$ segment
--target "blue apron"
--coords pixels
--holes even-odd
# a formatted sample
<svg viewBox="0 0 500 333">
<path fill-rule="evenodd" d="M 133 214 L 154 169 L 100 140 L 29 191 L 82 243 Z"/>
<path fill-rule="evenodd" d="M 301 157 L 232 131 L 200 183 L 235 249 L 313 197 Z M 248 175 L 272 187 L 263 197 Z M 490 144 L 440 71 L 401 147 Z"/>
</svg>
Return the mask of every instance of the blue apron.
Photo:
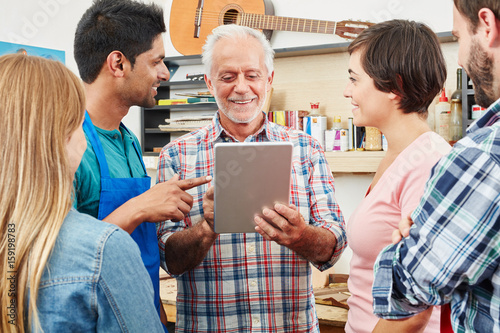
<svg viewBox="0 0 500 333">
<path fill-rule="evenodd" d="M 141 178 L 111 178 L 109 172 L 108 166 L 100 140 L 87 112 L 85 112 L 85 119 L 83 124 L 83 128 L 89 139 L 98 161 L 101 175 L 101 191 L 99 205 L 98 219 L 102 220 L 117 208 L 130 199 L 135 197 L 145 192 L 150 189 L 151 183 L 150 177 L 147 176 L 146 169 L 135 143 L 133 143 L 135 149 L 143 166 L 146 176 Z M 154 301 L 159 314 L 160 308 L 159 283 L 159 272 L 160 260 L 157 236 L 156 235 L 156 228 L 155 223 L 143 222 L 132 232 L 131 236 L 138 245 L 140 250 L 142 259 L 147 270 L 151 278 L 154 290 Z M 125 131 L 129 132 L 123 124 L 121 124 Z"/>
</svg>

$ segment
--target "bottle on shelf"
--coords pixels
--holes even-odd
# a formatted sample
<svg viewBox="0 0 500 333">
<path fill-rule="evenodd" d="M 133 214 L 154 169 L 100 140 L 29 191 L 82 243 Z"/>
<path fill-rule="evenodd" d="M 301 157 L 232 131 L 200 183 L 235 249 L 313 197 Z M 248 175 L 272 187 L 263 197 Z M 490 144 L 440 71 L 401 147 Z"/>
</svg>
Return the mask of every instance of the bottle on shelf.
<svg viewBox="0 0 500 333">
<path fill-rule="evenodd" d="M 341 116 L 335 116 L 334 118 L 334 122 L 332 130 L 333 130 L 334 136 L 333 151 L 340 151 L 341 149 L 341 134 L 340 130 L 342 129 L 341 122 Z"/>
<path fill-rule="evenodd" d="M 444 87 L 438 102 L 435 107 L 436 125 L 436 132 L 444 138 L 445 140 L 450 141 L 449 137 L 450 133 L 449 129 L 450 121 L 450 116 L 451 106 L 446 95 Z"/>
<path fill-rule="evenodd" d="M 319 114 L 319 102 L 317 103 L 311 103 L 311 112 L 308 116 L 303 118 L 303 128 L 305 132 L 313 137 L 318 140 L 320 144 L 324 151 L 327 151 L 325 144 L 325 134 L 327 123 L 327 117 Z"/>
<path fill-rule="evenodd" d="M 324 150 L 325 152 L 332 151 L 333 151 L 334 142 L 335 138 L 335 131 L 332 129 L 326 129 L 324 133 L 324 139 L 325 145 Z"/>
<path fill-rule="evenodd" d="M 457 71 L 457 86 L 456 90 L 452 93 L 450 100 L 456 99 L 460 100 L 461 103 L 462 101 L 462 68 L 458 68 Z"/>
<path fill-rule="evenodd" d="M 383 151 L 387 151 L 388 149 L 388 143 L 386 138 L 384 134 L 382 134 L 382 149 Z"/>
<path fill-rule="evenodd" d="M 378 151 L 382 150 L 382 135 L 381 131 L 377 128 L 373 127 L 366 127 L 365 129 L 366 133 L 365 142 L 365 150 L 374 151 Z"/>
<path fill-rule="evenodd" d="M 449 140 L 450 146 L 454 144 L 463 137 L 462 130 L 462 104 L 460 100 L 456 99 L 452 99 L 451 104 L 451 108 L 450 125 L 449 127 L 450 131 Z"/>
<path fill-rule="evenodd" d="M 449 143 L 452 145 L 463 137 L 462 122 L 462 69 L 458 67 L 457 72 L 457 89 L 452 93 L 451 98 L 451 106 L 450 119 L 449 132 L 450 130 L 449 139 Z"/>
</svg>

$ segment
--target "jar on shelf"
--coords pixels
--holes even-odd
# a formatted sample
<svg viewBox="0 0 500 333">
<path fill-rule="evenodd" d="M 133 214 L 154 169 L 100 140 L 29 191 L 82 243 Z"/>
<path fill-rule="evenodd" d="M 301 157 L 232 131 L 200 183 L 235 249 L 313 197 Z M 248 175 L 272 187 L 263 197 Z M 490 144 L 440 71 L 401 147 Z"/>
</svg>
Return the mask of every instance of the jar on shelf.
<svg viewBox="0 0 500 333">
<path fill-rule="evenodd" d="M 365 150 L 374 151 L 378 151 L 382 150 L 382 135 L 381 131 L 377 128 L 373 127 L 365 127 Z"/>
</svg>

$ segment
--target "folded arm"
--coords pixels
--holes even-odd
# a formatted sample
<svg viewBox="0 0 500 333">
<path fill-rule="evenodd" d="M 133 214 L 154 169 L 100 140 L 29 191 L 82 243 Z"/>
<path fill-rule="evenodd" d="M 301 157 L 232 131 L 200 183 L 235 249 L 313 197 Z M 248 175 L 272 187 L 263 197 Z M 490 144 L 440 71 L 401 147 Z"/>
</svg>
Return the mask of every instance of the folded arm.
<svg viewBox="0 0 500 333">
<path fill-rule="evenodd" d="M 427 325 L 432 314 L 433 309 L 432 307 L 412 317 L 407 318 L 399 320 L 380 319 L 372 332 L 375 333 L 398 332 L 399 333 L 419 333 L 424 331 Z"/>
<path fill-rule="evenodd" d="M 500 189 L 500 167 L 492 160 L 478 149 L 470 149 L 466 152 L 454 150 L 436 166 L 433 175 L 427 184 L 425 193 L 419 206 L 411 216 L 415 223 L 410 230 L 409 236 L 396 245 L 390 245 L 381 252 L 375 265 L 375 278 L 373 288 L 374 312 L 383 318 L 392 319 L 402 319 L 421 312 L 431 306 L 449 303 L 456 289 L 477 287 L 484 281 L 490 279 L 499 256 L 497 245 L 500 241 L 498 232 Z"/>
</svg>

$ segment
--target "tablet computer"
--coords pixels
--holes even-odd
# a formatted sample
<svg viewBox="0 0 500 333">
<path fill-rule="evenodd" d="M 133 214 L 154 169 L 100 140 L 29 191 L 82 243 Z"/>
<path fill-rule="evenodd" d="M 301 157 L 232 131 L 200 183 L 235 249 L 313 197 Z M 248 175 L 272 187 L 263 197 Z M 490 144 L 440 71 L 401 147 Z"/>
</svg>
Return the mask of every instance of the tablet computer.
<svg viewBox="0 0 500 333">
<path fill-rule="evenodd" d="M 240 233 L 255 232 L 254 216 L 261 215 L 264 208 L 272 209 L 275 203 L 279 202 L 289 204 L 293 144 L 289 142 L 257 142 L 255 143 L 217 143 L 214 148 L 215 159 L 214 172 L 214 230 L 218 233 Z"/>
</svg>

